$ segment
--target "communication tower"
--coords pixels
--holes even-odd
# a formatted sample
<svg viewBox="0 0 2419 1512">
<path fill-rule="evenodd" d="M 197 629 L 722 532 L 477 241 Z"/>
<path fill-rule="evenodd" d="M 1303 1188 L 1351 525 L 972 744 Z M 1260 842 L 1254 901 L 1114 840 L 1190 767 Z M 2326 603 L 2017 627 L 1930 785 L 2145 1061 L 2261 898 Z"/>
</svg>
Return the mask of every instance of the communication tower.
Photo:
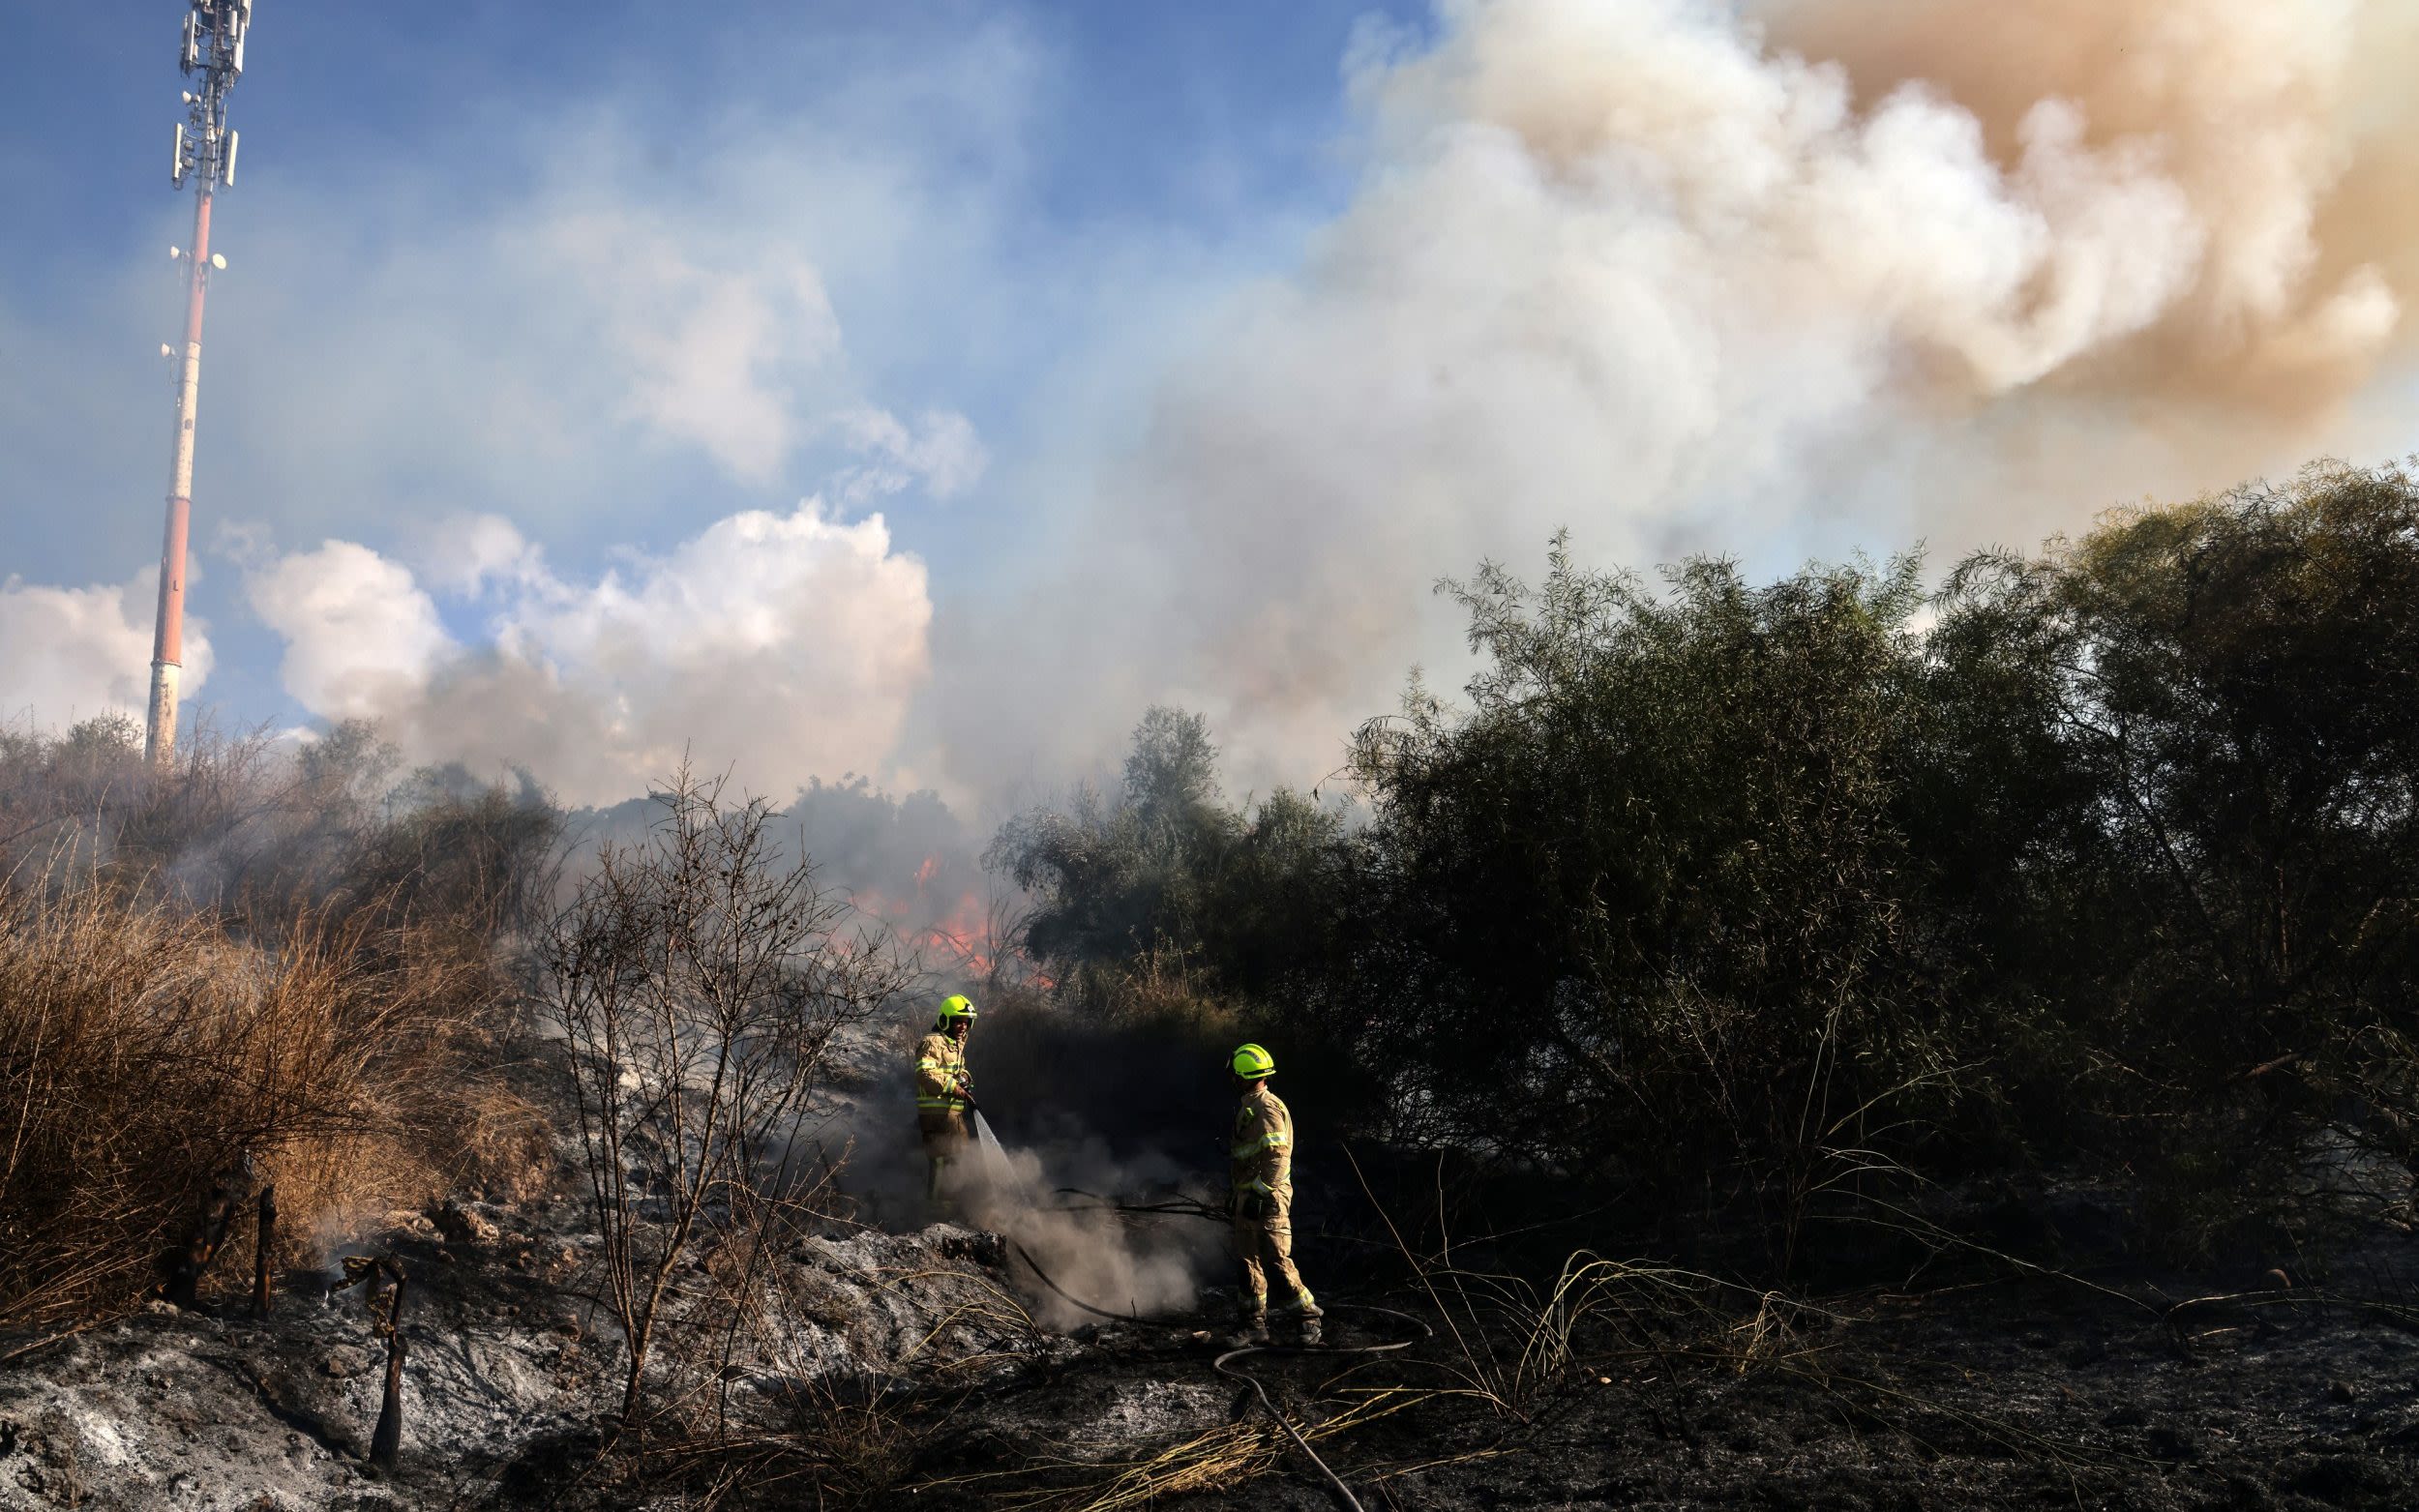
<svg viewBox="0 0 2419 1512">
<path fill-rule="evenodd" d="M 226 98 L 243 72 L 254 0 L 190 0 L 180 38 L 180 67 L 195 86 L 182 94 L 188 117 L 175 127 L 172 185 L 181 191 L 191 180 L 198 189 L 191 249 L 170 248 L 170 256 L 187 262 L 188 299 L 182 348 L 163 347 L 164 354 L 179 358 L 170 480 L 162 560 L 147 724 L 146 756 L 156 765 L 168 764 L 174 752 L 182 663 L 182 624 L 204 301 L 211 274 L 226 265 L 210 248 L 212 201 L 217 189 L 234 184 L 239 139 L 226 123 Z"/>
</svg>

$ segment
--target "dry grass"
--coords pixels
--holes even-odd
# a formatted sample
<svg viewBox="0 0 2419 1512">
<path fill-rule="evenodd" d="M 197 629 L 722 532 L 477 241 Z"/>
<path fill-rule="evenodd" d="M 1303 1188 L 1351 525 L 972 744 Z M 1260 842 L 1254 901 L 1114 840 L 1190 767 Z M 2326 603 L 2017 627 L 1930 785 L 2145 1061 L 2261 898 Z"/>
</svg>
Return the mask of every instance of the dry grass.
<svg viewBox="0 0 2419 1512">
<path fill-rule="evenodd" d="M 63 868 L 0 884 L 0 1326 L 51 1324 L 134 1303 L 153 1286 L 160 1255 L 189 1234 L 198 1201 L 219 1175 L 250 1162 L 252 1179 L 277 1184 L 290 1258 L 298 1258 L 329 1212 L 423 1202 L 464 1169 L 525 1144 L 525 1112 L 466 1069 L 483 1044 L 494 985 L 484 953 L 436 926 L 401 923 L 380 907 L 307 908 L 288 920 L 235 923 L 133 898 L 121 878 L 89 869 Z"/>
<path fill-rule="evenodd" d="M 1285 1428 L 1260 1416 L 1230 1423 L 1126 1457 L 1098 1462 L 1039 1445 L 1015 1468 L 916 1483 L 910 1491 L 969 1491 L 1010 1512 L 1130 1512 L 1172 1497 L 1234 1487 L 1274 1471 L 1293 1450 Z M 1437 1393 L 1398 1388 L 1352 1389 L 1349 1402 L 1327 1418 L 1301 1421 L 1295 1429 L 1302 1440 L 1313 1443 L 1334 1439 L 1376 1421 L 1433 1399 Z"/>
<path fill-rule="evenodd" d="M 368 725 L 343 725 L 305 744 L 198 729 L 164 770 L 142 761 L 138 726 L 106 717 L 55 735 L 0 728 L 0 1327 L 57 1323 L 129 1305 L 151 1288 L 163 1250 L 192 1237 L 204 1194 L 234 1173 L 227 1196 L 264 1181 L 278 1185 L 284 1260 L 315 1259 L 313 1246 L 463 1181 L 510 1195 L 552 1162 L 544 1113 L 504 1085 L 505 1041 L 520 1030 L 500 963 L 553 883 L 562 817 L 534 787 L 487 785 L 452 769 L 398 774 L 399 757 Z M 225 1244 L 250 1246 L 251 1203 L 242 1201 Z"/>
</svg>

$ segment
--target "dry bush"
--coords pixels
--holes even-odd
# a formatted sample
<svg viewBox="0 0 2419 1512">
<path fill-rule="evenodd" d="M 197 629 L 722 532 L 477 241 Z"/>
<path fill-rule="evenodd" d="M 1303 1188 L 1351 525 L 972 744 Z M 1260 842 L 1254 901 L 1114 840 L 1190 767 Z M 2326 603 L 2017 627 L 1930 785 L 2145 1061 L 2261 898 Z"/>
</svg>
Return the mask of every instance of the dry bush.
<svg viewBox="0 0 2419 1512">
<path fill-rule="evenodd" d="M 619 1420 L 631 1427 L 640 1409 L 659 1331 L 687 1325 L 711 1300 L 676 1279 L 696 1246 L 742 1235 L 759 1197 L 786 1197 L 798 1179 L 796 1123 L 824 1073 L 836 1035 L 879 1017 L 913 977 L 882 929 L 861 919 L 843 896 L 820 883 L 811 856 L 787 853 L 773 831 L 774 809 L 761 799 L 726 799 L 720 783 L 697 778 L 684 765 L 658 798 L 664 812 L 640 845 L 603 845 L 574 900 L 547 931 L 542 946 L 547 1008 L 564 1032 L 563 1052 L 602 1248 L 606 1299 L 627 1348 Z"/>
<path fill-rule="evenodd" d="M 303 1245 L 330 1211 L 423 1201 L 481 1156 L 470 1141 L 508 1144 L 495 1128 L 511 1114 L 476 1070 L 495 995 L 488 960 L 448 930 L 398 921 L 385 907 L 306 908 L 293 918 L 227 921 L 127 895 L 148 891 L 94 868 L 63 868 L 0 883 L 0 1326 L 52 1322 L 134 1303 L 153 1282 L 159 1256 L 190 1231 L 199 1193 L 248 1161 L 254 1179 L 277 1183 L 288 1247 Z"/>
<path fill-rule="evenodd" d="M 112 882 L 215 895 L 242 888 L 270 857 L 289 863 L 296 858 L 298 836 L 359 817 L 358 805 L 345 806 L 306 773 L 326 768 L 326 757 L 291 759 L 262 731 L 226 736 L 204 726 L 192 733 L 171 764 L 155 770 L 142 758 L 140 726 L 121 715 L 107 715 L 76 725 L 58 736 L 13 731 L 0 734 L 0 865 L 13 872 L 42 867 L 63 850 L 93 864 Z M 334 741 L 345 759 L 373 763 L 377 753 L 366 726 Z"/>
<path fill-rule="evenodd" d="M 165 897 L 252 924 L 311 908 L 378 907 L 395 923 L 447 926 L 480 953 L 527 928 L 547 910 L 557 873 L 564 816 L 524 775 L 506 783 L 484 783 L 457 767 L 419 769 L 397 780 L 400 756 L 367 722 L 342 724 L 307 745 L 285 745 L 259 731 L 224 736 L 203 727 L 180 746 L 174 764 L 156 770 L 142 760 L 139 726 L 112 715 L 87 722 L 54 737 L 0 730 L 0 873 L 19 875 L 73 859 L 123 897 Z"/>
<path fill-rule="evenodd" d="M 1241 1015 L 1192 978 L 1173 952 L 1155 950 L 1127 963 L 1084 963 L 1050 990 L 1015 985 L 977 999 L 981 1013 L 971 1050 L 982 1087 L 999 1091 L 1001 1108 L 1043 1097 L 1075 1111 L 1089 1126 L 1111 1132 L 1131 1121 L 1134 1105 L 1155 1107 L 1172 1095 L 1180 1108 L 1196 1101 L 1205 1082 L 1211 1106 L 1230 1100 L 1217 1069 L 1249 1026 Z"/>
</svg>

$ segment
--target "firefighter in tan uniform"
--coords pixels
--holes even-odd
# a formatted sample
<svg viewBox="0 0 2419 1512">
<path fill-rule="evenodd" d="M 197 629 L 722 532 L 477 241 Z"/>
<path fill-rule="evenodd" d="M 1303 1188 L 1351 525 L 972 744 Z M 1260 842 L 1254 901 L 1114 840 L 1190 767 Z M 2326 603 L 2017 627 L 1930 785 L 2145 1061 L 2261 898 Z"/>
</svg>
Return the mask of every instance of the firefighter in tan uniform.
<svg viewBox="0 0 2419 1512">
<path fill-rule="evenodd" d="M 1320 1343 L 1322 1312 L 1293 1263 L 1291 1220 L 1294 1134 L 1289 1110 L 1267 1086 L 1275 1069 L 1272 1055 L 1258 1044 L 1244 1044 L 1234 1052 L 1230 1067 L 1243 1093 L 1234 1126 L 1230 1149 L 1234 1230 L 1241 1269 L 1239 1344 L 1268 1343 L 1269 1290 L 1272 1278 L 1281 1290 L 1278 1313 L 1299 1317 L 1303 1344 Z"/>
<path fill-rule="evenodd" d="M 966 1056 L 966 1040 L 977 1014 L 974 1005 L 963 995 L 951 995 L 941 1003 L 934 1028 L 916 1046 L 916 1086 L 917 1121 L 928 1165 L 927 1201 L 938 1207 L 947 1201 L 943 1190 L 950 1164 L 961 1156 L 972 1137 L 971 1113 L 974 1107 Z"/>
</svg>

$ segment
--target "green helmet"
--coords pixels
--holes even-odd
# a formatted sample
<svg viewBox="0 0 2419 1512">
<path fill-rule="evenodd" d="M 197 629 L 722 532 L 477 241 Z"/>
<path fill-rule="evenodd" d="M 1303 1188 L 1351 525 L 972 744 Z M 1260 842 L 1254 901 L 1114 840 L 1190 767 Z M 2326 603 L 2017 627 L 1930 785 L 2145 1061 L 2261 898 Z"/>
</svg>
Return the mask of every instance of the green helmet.
<svg viewBox="0 0 2419 1512">
<path fill-rule="evenodd" d="M 939 1020 L 943 1025 L 958 1020 L 971 1021 L 979 1017 L 974 1004 L 964 994 L 953 994 L 943 1000 L 939 1009 Z"/>
<path fill-rule="evenodd" d="M 1235 1051 L 1231 1059 L 1231 1066 L 1235 1075 L 1249 1080 L 1259 1080 L 1273 1075 L 1275 1063 L 1271 1053 L 1256 1043 L 1246 1043 Z"/>
</svg>

